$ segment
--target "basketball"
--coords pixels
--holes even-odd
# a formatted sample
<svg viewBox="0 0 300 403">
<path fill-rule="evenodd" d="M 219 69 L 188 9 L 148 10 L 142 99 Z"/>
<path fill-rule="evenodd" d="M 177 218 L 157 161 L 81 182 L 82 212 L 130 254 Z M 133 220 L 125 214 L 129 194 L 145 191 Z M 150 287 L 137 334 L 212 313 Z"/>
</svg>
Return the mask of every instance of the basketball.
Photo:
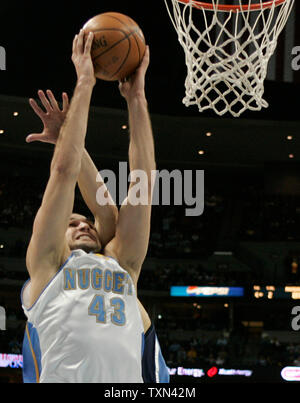
<svg viewBox="0 0 300 403">
<path fill-rule="evenodd" d="M 142 31 L 135 21 L 129 17 L 123 14 L 115 12 L 106 12 L 98 15 L 89 20 L 83 27 L 87 36 L 91 30 L 94 34 L 94 38 L 91 53 L 95 71 L 95 76 L 100 79 L 107 81 L 113 81 L 122 80 L 132 75 L 142 61 L 146 48 L 144 35 Z"/>
</svg>

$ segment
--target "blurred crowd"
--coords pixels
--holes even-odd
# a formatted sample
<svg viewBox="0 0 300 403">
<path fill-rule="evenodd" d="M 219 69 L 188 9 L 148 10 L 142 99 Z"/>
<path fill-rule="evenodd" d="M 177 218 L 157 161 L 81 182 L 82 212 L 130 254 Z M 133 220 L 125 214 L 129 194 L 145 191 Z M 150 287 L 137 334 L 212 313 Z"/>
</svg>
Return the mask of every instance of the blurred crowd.
<svg viewBox="0 0 300 403">
<path fill-rule="evenodd" d="M 205 270 L 200 260 L 210 257 L 217 248 L 228 235 L 227 227 L 231 227 L 231 235 L 236 234 L 236 242 L 243 241 L 297 241 L 299 237 L 300 198 L 296 196 L 264 195 L 262 190 L 253 186 L 244 186 L 234 198 L 218 193 L 213 193 L 206 189 L 205 198 L 204 214 L 198 217 L 186 217 L 185 212 L 185 206 L 153 206 L 151 233 L 147 257 L 157 259 L 158 263 L 155 269 L 150 271 L 143 271 L 140 282 L 141 286 L 149 287 L 155 285 L 166 291 L 171 285 L 182 285 L 187 281 L 191 284 L 221 285 L 225 283 L 232 286 L 243 283 L 259 282 L 262 274 L 259 270 L 255 273 L 227 270 L 213 272 Z M 0 177 L 0 227 L 2 234 L 0 241 L 0 256 L 19 258 L 25 257 L 34 218 L 40 206 L 45 186 L 45 180 L 41 178 L 28 178 L 20 176 L 10 178 Z M 294 284 L 300 283 L 300 248 L 298 252 L 286 256 L 285 260 L 287 280 Z M 0 278 L 25 279 L 25 275 L 15 272 L 7 272 L 6 268 L 0 266 Z M 80 212 L 89 214 L 77 189 L 75 207 Z M 14 228 L 24 230 L 24 236 L 19 234 L 17 238 L 9 239 L 8 235 Z M 186 264 L 168 264 L 167 259 L 181 259 L 186 260 Z M 235 216 L 239 220 L 234 220 L 229 217 L 233 207 Z"/>
<path fill-rule="evenodd" d="M 256 361 L 256 365 L 263 367 L 276 365 L 281 366 L 300 366 L 300 343 L 291 343 L 293 342 L 285 343 L 281 342 L 276 338 L 270 337 L 266 334 L 262 333 L 261 339 L 258 348 L 257 358 Z"/>
<path fill-rule="evenodd" d="M 169 367 L 173 367 L 182 366 L 188 368 L 202 368 L 216 366 L 220 366 L 229 367 L 236 364 L 237 360 L 241 366 L 241 358 L 245 347 L 244 340 L 240 340 L 240 343 L 236 344 L 235 341 L 235 335 L 230 335 L 229 331 L 225 331 L 220 336 L 214 337 L 204 336 L 197 338 L 192 338 L 189 340 L 176 340 L 168 341 L 162 340 L 163 344 L 163 350 L 166 362 Z"/>
<path fill-rule="evenodd" d="M 277 366 L 281 367 L 290 366 L 300 366 L 300 343 L 282 343 L 275 339 L 269 338 L 258 341 L 256 346 L 249 350 L 246 337 L 242 335 L 234 334 L 224 331 L 223 335 L 216 337 L 208 337 L 194 338 L 184 341 L 175 339 L 171 341 L 161 340 L 164 356 L 168 366 L 172 368 L 180 366 L 188 368 L 208 368 L 214 366 L 220 366 L 225 368 L 240 367 L 264 367 Z"/>
<path fill-rule="evenodd" d="M 267 196 L 254 187 L 244 187 L 234 203 L 234 209 L 239 219 L 231 223 L 228 217 L 232 208 L 231 201 L 222 194 L 206 191 L 205 198 L 205 214 L 199 217 L 185 217 L 184 207 L 176 206 L 153 206 L 152 227 L 148 255 L 155 260 L 155 269 L 142 270 L 138 289 L 168 291 L 171 285 L 246 285 L 254 281 L 253 273 L 226 270 L 218 271 L 207 271 L 200 260 L 211 256 L 223 236 L 226 236 L 226 222 L 233 225 L 239 241 L 299 241 L 300 237 L 298 229 L 300 222 L 300 199 L 296 197 L 280 196 Z M 175 317 L 170 316 L 161 321 L 157 321 L 156 325 L 164 355 L 169 366 L 201 367 L 215 365 L 229 366 L 249 356 L 247 335 L 240 327 L 231 331 L 223 330 L 221 336 L 178 339 L 172 334 L 180 328 L 187 332 L 195 330 L 195 322 L 199 328 L 219 332 L 228 325 L 223 317 L 201 319 L 181 318 L 178 322 Z M 41 203 L 45 184 L 42 180 L 17 177 L 8 179 L 1 177 L 0 182 L 0 229 L 8 234 L 15 228 L 30 232 L 34 218 Z M 292 343 L 286 344 L 265 337 L 259 341 L 253 363 L 258 366 L 275 365 L 300 365 L 300 346 Z M 16 321 L 17 325 L 5 332 L 0 332 L 0 352 L 21 353 L 24 330 L 24 315 L 21 309 L 8 309 L 9 322 Z M 0 240 L 0 256 L 18 258 L 24 258 L 29 240 L 27 236 L 20 236 L 12 241 L 8 237 Z M 0 280 L 17 280 L 22 284 L 28 277 L 26 271 L 10 271 L 2 264 L 0 268 Z M 287 267 L 291 268 L 291 281 L 300 281 L 298 267 L 299 257 L 296 253 L 286 256 Z M 81 213 L 85 213 L 82 198 L 77 193 L 75 205 Z"/>
<path fill-rule="evenodd" d="M 186 206 L 153 206 L 151 233 L 149 249 L 149 256 L 158 257 L 196 257 L 208 255 L 214 247 L 219 236 L 226 213 L 230 211 L 233 203 L 232 198 L 217 192 L 212 192 L 206 188 L 204 214 L 198 217 L 186 217 L 185 212 Z M 261 190 L 253 186 L 245 186 L 234 199 L 234 209 L 240 211 L 239 223 L 231 223 L 237 226 L 238 240 L 273 241 L 279 241 L 300 240 L 299 226 L 300 222 L 300 196 L 267 195 Z M 35 216 L 41 203 L 46 184 L 42 178 L 17 176 L 12 178 L 0 177 L 0 227 L 8 229 L 12 227 L 17 227 L 26 229 L 31 228 Z M 86 207 L 77 191 L 75 207 L 82 212 Z"/>
<path fill-rule="evenodd" d="M 300 223 L 300 195 L 267 194 L 253 186 L 248 186 L 241 190 L 241 195 L 242 217 L 240 225 L 239 236 L 240 240 L 251 241 L 269 242 L 278 241 L 300 241 L 300 235 L 299 227 Z"/>
<path fill-rule="evenodd" d="M 43 194 L 46 184 L 36 178 L 21 177 L 20 176 L 6 178 L 0 177 L 0 225 L 2 228 L 9 229 L 12 227 L 27 228 L 32 226 L 34 218 L 42 201 Z"/>
<path fill-rule="evenodd" d="M 170 368 L 181 366 L 188 368 L 204 368 L 214 366 L 221 366 L 227 368 L 238 366 L 264 367 L 271 366 L 300 366 L 300 343 L 285 342 L 281 342 L 276 338 L 269 337 L 266 333 L 262 333 L 260 338 L 249 349 L 249 335 L 241 328 L 237 327 L 231 331 L 225 329 L 216 335 L 215 332 L 208 332 L 198 337 L 182 337 L 183 333 L 180 333 L 180 338 L 176 338 L 176 331 L 171 329 L 164 321 L 162 324 L 156 323 L 156 327 L 163 354 L 167 364 Z M 15 328 L 11 328 L 4 332 L 0 332 L 0 353 L 22 354 L 22 343 L 24 335 L 24 324 L 20 324 Z M 16 314 L 11 313 L 9 320 L 12 321 L 14 316 L 17 318 Z M 211 323 L 211 329 L 215 325 Z"/>
<path fill-rule="evenodd" d="M 232 207 L 240 212 L 239 220 L 229 224 L 236 227 L 238 240 L 243 241 L 296 241 L 300 240 L 300 196 L 266 195 L 259 187 L 251 186 L 246 186 L 233 198 L 219 192 L 212 192 L 206 188 L 205 197 L 204 214 L 198 217 L 186 217 L 185 212 L 186 206 L 153 206 L 150 244 L 148 255 L 152 257 L 174 258 L 191 258 L 208 255 L 213 251 L 220 234 L 226 215 Z M 44 178 L 15 176 L 9 178 L 0 176 L 0 227 L 8 230 L 13 227 L 28 229 L 32 227 L 33 221 L 41 203 L 46 184 Z M 82 211 L 87 210 L 78 191 L 76 195 L 75 209 Z M 18 247 L 22 241 L 20 238 Z"/>
</svg>

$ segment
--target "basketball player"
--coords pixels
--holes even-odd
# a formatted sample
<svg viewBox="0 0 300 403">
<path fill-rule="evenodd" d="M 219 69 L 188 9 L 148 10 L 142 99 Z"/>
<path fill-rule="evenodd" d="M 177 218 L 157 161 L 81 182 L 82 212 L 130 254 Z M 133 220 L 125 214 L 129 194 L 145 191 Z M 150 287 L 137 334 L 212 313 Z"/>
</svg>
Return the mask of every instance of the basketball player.
<svg viewBox="0 0 300 403">
<path fill-rule="evenodd" d="M 90 53 L 93 34 L 84 42 L 84 32 L 82 31 L 74 38 L 72 59 L 77 73 L 77 82 L 72 101 L 57 139 L 48 182 L 41 206 L 35 219 L 32 237 L 28 248 L 26 262 L 30 277 L 22 291 L 22 304 L 28 320 L 23 346 L 24 364 L 24 382 L 56 383 L 60 382 L 83 383 L 132 383 L 168 381 L 167 369 L 161 354 L 157 338 L 149 317 L 137 298 L 137 282 L 148 247 L 150 227 L 152 188 L 148 189 L 148 206 L 133 206 L 130 201 L 133 182 L 130 186 L 128 196 L 117 215 L 112 205 L 95 213 L 95 223 L 91 222 L 81 215 L 73 213 L 75 186 L 80 179 L 91 176 L 81 183 L 81 191 L 92 212 L 96 204 L 90 201 L 95 194 L 86 195 L 95 177 L 94 165 L 84 148 L 90 100 L 96 82 Z M 129 151 L 130 170 L 143 169 L 150 179 L 155 163 L 153 138 L 144 90 L 144 81 L 149 62 L 149 49 L 137 71 L 128 81 L 120 84 L 120 91 L 127 101 L 131 131 Z M 108 225 L 110 229 L 105 229 L 101 216 Z"/>
</svg>

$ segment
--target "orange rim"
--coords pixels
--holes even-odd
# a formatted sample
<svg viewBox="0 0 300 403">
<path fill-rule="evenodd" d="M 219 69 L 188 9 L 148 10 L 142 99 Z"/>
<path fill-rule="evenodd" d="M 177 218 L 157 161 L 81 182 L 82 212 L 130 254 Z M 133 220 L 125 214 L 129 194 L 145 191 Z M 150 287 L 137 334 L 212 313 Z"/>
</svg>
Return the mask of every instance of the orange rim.
<svg viewBox="0 0 300 403">
<path fill-rule="evenodd" d="M 288 0 L 279 0 L 265 1 L 261 3 L 257 3 L 249 5 L 215 5 L 210 3 L 193 0 L 193 1 L 192 5 L 197 8 L 208 10 L 214 10 L 227 12 L 231 11 L 235 12 L 242 11 L 256 11 L 258 10 L 271 8 L 274 4 L 276 7 L 286 2 Z M 188 4 L 190 0 L 176 0 L 181 3 Z"/>
</svg>

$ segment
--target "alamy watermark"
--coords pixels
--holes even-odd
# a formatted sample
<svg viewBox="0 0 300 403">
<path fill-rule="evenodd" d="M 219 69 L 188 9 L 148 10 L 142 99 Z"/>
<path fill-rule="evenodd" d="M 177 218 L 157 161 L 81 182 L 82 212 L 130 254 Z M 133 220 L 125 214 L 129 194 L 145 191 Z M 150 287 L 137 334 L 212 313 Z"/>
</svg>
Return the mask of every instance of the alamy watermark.
<svg viewBox="0 0 300 403">
<path fill-rule="evenodd" d="M 299 71 L 300 69 L 300 46 L 295 46 L 292 50 L 292 55 L 295 56 L 292 60 L 292 70 L 295 71 Z"/>
<path fill-rule="evenodd" d="M 128 174 L 128 166 L 127 162 L 119 162 L 119 181 L 117 181 L 117 176 L 112 170 L 106 170 L 100 171 L 97 177 L 97 182 L 104 182 L 114 202 L 109 199 L 104 186 L 100 186 L 96 196 L 97 202 L 100 206 L 116 203 L 118 191 L 119 204 L 125 204 L 129 203 L 134 206 L 140 205 L 165 206 L 175 205 L 176 206 L 186 206 L 185 214 L 190 217 L 202 215 L 204 210 L 204 171 L 200 170 L 195 171 L 189 170 L 180 171 L 175 169 L 171 172 L 164 170 L 160 171 L 156 170 L 151 172 L 151 178 L 142 170 L 134 170 Z M 152 199 L 149 203 L 149 195 L 151 189 L 152 191 Z M 128 191 L 128 183 L 132 183 L 129 193 Z"/>
<path fill-rule="evenodd" d="M 6 313 L 5 309 L 1 306 L 0 307 L 0 331 L 2 331 L 6 330 Z"/>
<path fill-rule="evenodd" d="M 291 325 L 293 330 L 295 331 L 299 331 L 300 329 L 300 306 L 293 307 L 291 314 L 295 317 L 292 320 Z"/>
<path fill-rule="evenodd" d="M 0 46 L 0 70 L 6 70 L 6 51 L 4 47 Z"/>
</svg>

